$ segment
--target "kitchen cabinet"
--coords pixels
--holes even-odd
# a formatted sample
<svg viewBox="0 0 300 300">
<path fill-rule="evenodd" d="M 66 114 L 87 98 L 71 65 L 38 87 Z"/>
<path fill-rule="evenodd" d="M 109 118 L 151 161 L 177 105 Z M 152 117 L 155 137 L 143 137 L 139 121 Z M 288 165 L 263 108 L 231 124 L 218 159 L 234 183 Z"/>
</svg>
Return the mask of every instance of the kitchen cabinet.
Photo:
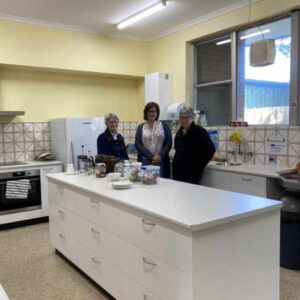
<svg viewBox="0 0 300 300">
<path fill-rule="evenodd" d="M 203 173 L 202 177 L 199 183 L 201 185 L 230 191 L 252 195 L 262 197 L 269 197 L 268 189 L 267 178 L 262 176 L 251 175 L 240 173 L 224 171 L 215 170 L 209 169 L 210 170 L 205 169 Z"/>
<path fill-rule="evenodd" d="M 163 179 L 156 185 L 148 186 L 136 183 L 131 189 L 122 191 L 112 189 L 106 178 L 100 179 L 90 176 L 68 176 L 61 174 L 48 174 L 50 210 L 50 233 L 52 246 L 63 254 L 110 294 L 119 300 L 173 300 L 224 299 L 239 300 L 247 293 L 248 298 L 272 300 L 279 299 L 279 236 L 280 204 L 274 201 L 218 190 L 209 190 L 199 186 Z M 241 204 L 240 199 L 247 204 Z"/>
<path fill-rule="evenodd" d="M 48 186 L 47 181 L 47 177 L 46 179 L 47 174 L 54 173 L 62 172 L 62 165 L 52 165 L 54 166 L 49 166 L 41 167 L 40 170 L 41 190 L 42 210 L 42 216 L 48 216 L 49 214 Z"/>
</svg>

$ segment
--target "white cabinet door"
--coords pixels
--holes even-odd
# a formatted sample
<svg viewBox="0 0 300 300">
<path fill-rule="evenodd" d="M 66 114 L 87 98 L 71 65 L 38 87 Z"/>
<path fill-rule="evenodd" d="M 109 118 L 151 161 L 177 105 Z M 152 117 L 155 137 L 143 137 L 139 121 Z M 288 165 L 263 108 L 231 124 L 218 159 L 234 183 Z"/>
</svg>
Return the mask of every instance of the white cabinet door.
<svg viewBox="0 0 300 300">
<path fill-rule="evenodd" d="M 265 177 L 249 175 L 246 175 L 238 173 L 233 173 L 231 174 L 232 178 L 232 191 L 247 194 L 263 197 L 266 197 L 266 179 Z"/>
<path fill-rule="evenodd" d="M 180 271 L 180 270 L 173 266 L 164 262 L 155 256 L 152 255 L 147 252 L 140 249 L 121 239 L 120 240 L 120 270 L 148 289 L 153 293 L 165 300 L 192 300 L 192 277 L 186 273 Z"/>
<path fill-rule="evenodd" d="M 192 273 L 192 238 L 176 231 L 168 228 L 159 224 L 149 216 L 143 216 L 141 217 L 122 210 L 124 211 L 120 211 L 120 236 L 125 239 L 126 239 L 135 245 L 157 256 L 167 262 L 190 274 Z"/>
<path fill-rule="evenodd" d="M 229 172 L 225 172 L 205 169 L 203 173 L 199 183 L 204 186 L 222 189 L 225 190 L 231 190 L 231 173 Z"/>
<path fill-rule="evenodd" d="M 118 269 L 114 267 L 105 260 L 97 253 L 91 251 L 84 246 L 80 243 L 78 243 L 78 253 L 80 254 L 78 258 L 78 264 L 79 268 L 83 271 L 109 293 L 116 298 L 119 299 L 120 283 L 120 278 L 119 280 L 120 273 Z"/>
<path fill-rule="evenodd" d="M 120 300 L 160 300 L 162 299 L 154 295 L 142 286 L 140 285 L 123 274 L 121 274 L 120 280 L 121 284 L 120 289 Z"/>
<path fill-rule="evenodd" d="M 41 189 L 42 209 L 42 215 L 44 216 L 48 216 L 49 214 L 49 209 L 48 190 L 48 182 L 46 176 L 47 174 L 51 173 L 55 173 L 62 172 L 62 165 L 54 165 L 56 166 L 51 166 L 43 167 L 40 169 Z"/>
</svg>

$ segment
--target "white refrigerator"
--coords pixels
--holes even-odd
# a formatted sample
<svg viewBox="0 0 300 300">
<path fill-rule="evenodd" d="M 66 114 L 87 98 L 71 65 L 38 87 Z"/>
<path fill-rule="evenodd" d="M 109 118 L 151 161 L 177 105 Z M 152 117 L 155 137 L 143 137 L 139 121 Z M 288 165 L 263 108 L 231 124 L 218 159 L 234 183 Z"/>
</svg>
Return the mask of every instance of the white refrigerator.
<svg viewBox="0 0 300 300">
<path fill-rule="evenodd" d="M 100 134 L 103 133 L 106 127 L 104 117 L 98 117 L 96 118 L 63 118 L 50 120 L 51 138 L 51 150 L 56 159 L 63 161 L 65 169 L 67 164 L 72 163 L 77 171 L 78 168 L 77 156 L 82 154 L 87 155 L 89 154 L 94 157 L 97 153 L 97 139 Z"/>
</svg>

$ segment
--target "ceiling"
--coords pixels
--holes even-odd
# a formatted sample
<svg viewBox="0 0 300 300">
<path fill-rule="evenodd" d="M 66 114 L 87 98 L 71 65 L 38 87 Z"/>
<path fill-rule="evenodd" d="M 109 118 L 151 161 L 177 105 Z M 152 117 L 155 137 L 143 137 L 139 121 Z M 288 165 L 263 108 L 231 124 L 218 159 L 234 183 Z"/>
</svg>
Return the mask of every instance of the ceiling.
<svg viewBox="0 0 300 300">
<path fill-rule="evenodd" d="M 0 0 L 0 18 L 66 28 L 73 30 L 92 32 L 108 35 L 141 40 L 150 40 L 189 26 L 200 22 L 206 19 L 249 4 L 249 0 L 168 0 L 166 8 L 147 18 L 131 26 L 120 31 L 116 28 L 116 24 L 122 20 L 152 4 L 158 2 L 158 0 Z"/>
</svg>

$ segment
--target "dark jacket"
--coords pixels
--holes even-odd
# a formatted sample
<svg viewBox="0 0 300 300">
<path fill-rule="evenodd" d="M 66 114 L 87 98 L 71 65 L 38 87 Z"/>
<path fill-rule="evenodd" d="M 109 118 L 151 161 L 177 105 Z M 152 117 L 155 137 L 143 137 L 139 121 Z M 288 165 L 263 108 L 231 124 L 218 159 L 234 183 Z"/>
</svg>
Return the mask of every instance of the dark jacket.
<svg viewBox="0 0 300 300">
<path fill-rule="evenodd" d="M 175 137 L 175 155 L 173 161 L 173 179 L 185 182 L 191 183 L 198 184 L 204 168 L 211 159 L 215 152 L 215 148 L 206 130 L 192 122 L 191 126 L 185 135 L 183 135 L 183 128 L 181 127 L 177 133 Z"/>
<path fill-rule="evenodd" d="M 164 138 L 162 150 L 160 154 L 161 158 L 160 167 L 160 176 L 164 178 L 170 178 L 170 163 L 169 152 L 172 146 L 172 134 L 170 128 L 167 123 L 162 122 L 164 133 Z M 147 149 L 143 146 L 142 135 L 144 123 L 143 123 L 138 126 L 135 138 L 135 146 L 138 152 L 138 161 L 143 163 L 141 164 L 145 165 L 151 165 L 154 155 Z"/>
<path fill-rule="evenodd" d="M 97 144 L 98 154 L 112 155 L 118 157 L 122 160 L 129 159 L 128 156 L 123 136 L 120 134 L 117 135 L 117 139 L 115 141 L 112 135 L 108 129 L 107 129 L 101 134 L 100 134 L 97 140 Z"/>
</svg>

